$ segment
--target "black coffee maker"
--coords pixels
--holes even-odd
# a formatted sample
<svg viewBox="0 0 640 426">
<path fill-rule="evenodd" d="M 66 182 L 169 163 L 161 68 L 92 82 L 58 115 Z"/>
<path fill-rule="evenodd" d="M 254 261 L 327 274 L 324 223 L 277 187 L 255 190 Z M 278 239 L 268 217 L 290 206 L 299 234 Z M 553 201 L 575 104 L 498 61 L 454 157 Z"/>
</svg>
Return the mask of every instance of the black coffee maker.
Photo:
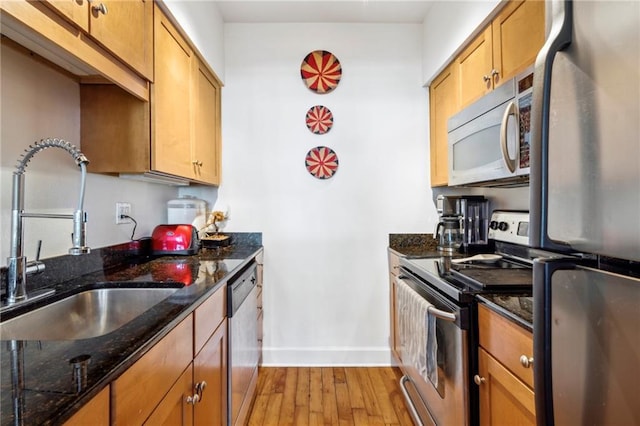
<svg viewBox="0 0 640 426">
<path fill-rule="evenodd" d="M 436 202 L 437 210 L 440 216 L 440 221 L 437 226 L 434 236 L 439 242 L 438 250 L 448 252 L 457 251 L 465 253 L 479 252 L 487 249 L 489 244 L 488 229 L 490 219 L 489 200 L 482 196 L 452 196 L 438 195 Z M 449 228 L 449 234 L 460 232 L 459 240 L 457 244 L 448 243 L 452 238 L 445 238 L 445 234 L 439 233 Z M 457 227 L 458 232 L 450 230 Z"/>
</svg>

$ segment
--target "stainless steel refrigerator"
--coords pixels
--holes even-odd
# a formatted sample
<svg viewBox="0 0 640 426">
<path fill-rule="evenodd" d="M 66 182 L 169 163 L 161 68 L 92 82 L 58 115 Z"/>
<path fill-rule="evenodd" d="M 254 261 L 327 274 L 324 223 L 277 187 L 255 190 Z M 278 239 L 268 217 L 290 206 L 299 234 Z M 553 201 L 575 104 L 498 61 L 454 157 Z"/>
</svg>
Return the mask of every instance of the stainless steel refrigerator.
<svg viewBox="0 0 640 426">
<path fill-rule="evenodd" d="M 534 369 L 537 422 L 541 425 L 640 425 L 640 1 L 547 1 L 547 40 L 536 60 L 532 111 L 531 170 L 530 182 L 531 202 L 530 244 L 558 254 L 534 261 Z"/>
</svg>

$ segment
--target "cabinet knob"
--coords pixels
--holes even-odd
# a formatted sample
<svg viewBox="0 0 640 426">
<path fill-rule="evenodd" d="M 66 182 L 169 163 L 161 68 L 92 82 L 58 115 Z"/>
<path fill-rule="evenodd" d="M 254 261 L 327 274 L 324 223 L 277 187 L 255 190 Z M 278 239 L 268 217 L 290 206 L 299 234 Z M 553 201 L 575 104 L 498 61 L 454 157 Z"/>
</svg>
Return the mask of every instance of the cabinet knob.
<svg viewBox="0 0 640 426">
<path fill-rule="evenodd" d="M 491 79 L 489 75 L 484 75 L 483 77 L 483 81 L 485 82 L 489 82 Z"/>
<path fill-rule="evenodd" d="M 202 402 L 203 398 L 203 392 L 207 385 L 206 381 L 198 382 L 195 386 L 196 397 L 198 398 L 196 402 Z"/>
<path fill-rule="evenodd" d="M 199 161 L 192 161 L 192 164 L 196 165 L 194 166 L 202 167 L 203 165 L 203 163 Z"/>
<path fill-rule="evenodd" d="M 527 357 L 526 355 L 521 355 L 520 359 L 520 364 L 525 368 L 530 368 L 533 364 L 534 360 L 535 359 L 531 357 Z"/>
<path fill-rule="evenodd" d="M 188 396 L 186 399 L 186 403 L 189 404 L 194 405 L 199 402 L 200 398 L 201 397 L 197 394 L 196 394 L 192 396 Z"/>
<path fill-rule="evenodd" d="M 100 13 L 101 13 L 105 16 L 108 12 L 108 10 L 105 4 L 104 3 L 100 3 L 100 4 L 96 6 L 97 5 L 92 6 L 92 8 L 95 12 Z"/>
<path fill-rule="evenodd" d="M 494 84 L 497 84 L 500 80 L 499 70 L 493 69 L 492 68 L 491 75 L 493 79 Z"/>
<path fill-rule="evenodd" d="M 486 380 L 485 378 L 478 375 L 474 375 L 474 380 L 475 384 L 479 386 L 483 384 Z"/>
</svg>

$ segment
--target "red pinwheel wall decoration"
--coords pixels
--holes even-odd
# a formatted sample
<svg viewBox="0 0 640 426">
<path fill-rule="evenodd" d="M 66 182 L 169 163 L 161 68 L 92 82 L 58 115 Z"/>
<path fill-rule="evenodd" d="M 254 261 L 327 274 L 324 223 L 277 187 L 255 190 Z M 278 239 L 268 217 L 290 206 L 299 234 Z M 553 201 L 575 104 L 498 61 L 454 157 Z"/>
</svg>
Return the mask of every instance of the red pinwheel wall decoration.
<svg viewBox="0 0 640 426">
<path fill-rule="evenodd" d="M 306 115 L 306 124 L 310 131 L 315 134 L 321 135 L 326 133 L 332 128 L 333 124 L 333 115 L 331 111 L 326 107 L 320 105 L 316 105 L 309 109 Z"/>
<path fill-rule="evenodd" d="M 322 146 L 319 146 L 312 149 L 308 152 L 305 160 L 306 168 L 311 175 L 319 179 L 327 179 L 332 177 L 338 169 L 338 158 L 335 152 L 330 148 Z"/>
<path fill-rule="evenodd" d="M 301 65 L 301 76 L 308 88 L 320 94 L 328 93 L 335 89 L 339 82 L 342 74 L 341 65 L 337 58 L 330 52 L 322 50 L 317 50 L 308 54 L 304 59 Z"/>
</svg>

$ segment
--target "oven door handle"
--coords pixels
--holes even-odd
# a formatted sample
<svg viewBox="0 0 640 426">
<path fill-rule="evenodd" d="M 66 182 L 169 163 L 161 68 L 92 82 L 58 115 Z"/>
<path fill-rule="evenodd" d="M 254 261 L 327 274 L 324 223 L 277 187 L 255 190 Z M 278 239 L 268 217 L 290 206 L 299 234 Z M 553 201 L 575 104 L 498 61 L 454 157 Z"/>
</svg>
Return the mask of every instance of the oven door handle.
<svg viewBox="0 0 640 426">
<path fill-rule="evenodd" d="M 427 312 L 437 318 L 443 319 L 443 320 L 451 322 L 455 322 L 456 321 L 456 317 L 455 313 L 445 311 L 438 309 L 433 306 L 429 306 L 427 310 Z"/>
</svg>

